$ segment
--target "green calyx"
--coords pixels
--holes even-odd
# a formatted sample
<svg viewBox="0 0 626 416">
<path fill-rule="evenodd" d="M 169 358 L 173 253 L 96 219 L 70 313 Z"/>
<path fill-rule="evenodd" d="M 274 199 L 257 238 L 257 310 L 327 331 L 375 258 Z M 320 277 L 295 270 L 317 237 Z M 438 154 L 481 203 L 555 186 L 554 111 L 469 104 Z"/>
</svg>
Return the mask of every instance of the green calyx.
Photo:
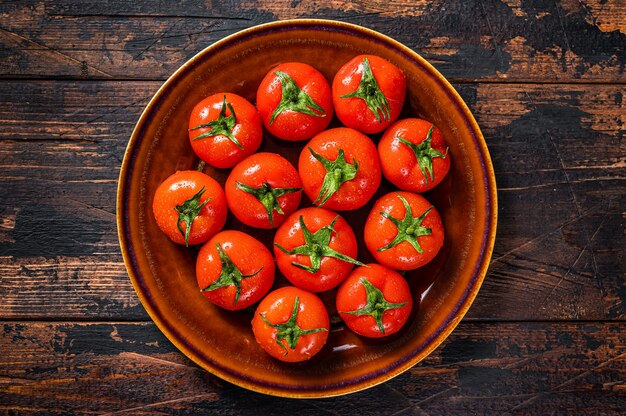
<svg viewBox="0 0 626 416">
<path fill-rule="evenodd" d="M 431 144 L 434 126 L 432 126 L 427 133 L 426 139 L 419 144 L 415 144 L 400 137 L 396 137 L 399 141 L 409 147 L 414 153 L 421 171 L 423 174 L 427 184 L 430 176 L 430 181 L 434 181 L 434 176 L 432 164 L 432 160 L 437 157 L 445 159 L 447 156 L 447 148 L 445 154 L 433 148 Z"/>
<path fill-rule="evenodd" d="M 276 243 L 276 247 L 286 254 L 293 255 L 305 255 L 310 257 L 311 267 L 299 263 L 293 262 L 291 264 L 296 267 L 303 269 L 310 273 L 315 273 L 320 269 L 322 257 L 332 257 L 350 263 L 361 266 L 364 264 L 329 247 L 330 242 L 336 221 L 340 218 L 337 215 L 330 224 L 320 228 L 316 233 L 311 233 L 306 226 L 301 215 L 299 219 L 300 226 L 304 236 L 305 244 L 301 246 L 297 247 L 290 251 Z"/>
<path fill-rule="evenodd" d="M 304 330 L 297 325 L 296 320 L 299 307 L 299 297 L 296 297 L 295 300 L 291 315 L 287 322 L 280 324 L 274 324 L 268 321 L 264 315 L 260 314 L 261 317 L 266 324 L 277 329 L 275 340 L 278 345 L 282 347 L 285 351 L 284 355 L 288 354 L 287 345 L 291 350 L 295 349 L 299 339 L 302 336 L 314 333 L 327 331 L 327 328 L 317 328 L 306 330 Z"/>
<path fill-rule="evenodd" d="M 433 208 L 432 206 L 419 216 L 414 218 L 411 208 L 406 200 L 402 195 L 398 194 L 397 196 L 402 202 L 405 208 L 405 219 L 399 220 L 385 212 L 380 212 L 381 215 L 392 222 L 397 227 L 398 232 L 395 238 L 387 245 L 378 249 L 377 251 L 381 252 L 396 246 L 402 242 L 405 241 L 409 242 L 415 249 L 418 253 L 422 254 L 423 250 L 418 241 L 418 237 L 432 234 L 431 228 L 423 227 L 421 224 L 424 219 Z"/>
<path fill-rule="evenodd" d="M 202 203 L 199 202 L 205 190 L 204 185 L 197 193 L 180 205 L 175 206 L 174 208 L 179 214 L 177 222 L 177 226 L 179 231 L 184 238 L 186 246 L 188 247 L 188 242 L 192 224 L 195 219 L 199 214 L 203 207 L 209 202 L 210 198 L 208 198 Z M 184 221 L 186 230 L 183 230 L 181 223 Z"/>
<path fill-rule="evenodd" d="M 363 99 L 370 110 L 375 116 L 378 122 L 387 121 L 390 119 L 390 109 L 389 104 L 385 96 L 380 89 L 371 69 L 368 59 L 364 58 L 362 65 L 362 76 L 358 88 L 352 93 L 341 96 L 340 98 L 358 98 Z"/>
<path fill-rule="evenodd" d="M 219 244 L 215 244 L 220 258 L 221 266 L 221 272 L 217 280 L 201 290 L 201 292 L 206 292 L 215 290 L 224 287 L 232 285 L 236 286 L 236 292 L 234 306 L 237 304 L 240 296 L 241 288 L 241 282 L 243 279 L 255 276 L 263 269 L 263 265 L 260 269 L 253 273 L 248 275 L 243 275 L 241 271 L 235 266 L 227 254 L 223 250 Z"/>
<path fill-rule="evenodd" d="M 309 150 L 315 159 L 316 159 L 325 167 L 326 173 L 320 191 L 314 203 L 320 207 L 326 203 L 335 192 L 337 192 L 343 183 L 355 178 L 359 169 L 359 165 L 355 159 L 352 160 L 353 164 L 349 164 L 345 158 L 345 154 L 343 149 L 339 149 L 337 157 L 333 162 L 315 152 L 310 146 Z"/>
<path fill-rule="evenodd" d="M 272 124 L 277 116 L 286 110 L 290 110 L 312 116 L 319 117 L 325 117 L 326 113 L 324 109 L 313 100 L 307 93 L 303 91 L 291 77 L 283 71 L 278 70 L 274 73 L 280 80 L 282 88 L 282 97 L 280 102 L 272 114 L 270 120 L 270 125 Z"/>
<path fill-rule="evenodd" d="M 236 188 L 252 195 L 264 206 L 267 212 L 271 227 L 274 228 L 273 217 L 273 212 L 275 211 L 279 214 L 285 215 L 278 201 L 278 198 L 283 195 L 290 193 L 298 192 L 302 190 L 302 188 L 273 188 L 268 182 L 264 182 L 260 187 L 253 187 L 236 181 Z"/>
<path fill-rule="evenodd" d="M 363 315 L 371 315 L 374 319 L 381 333 L 385 333 L 382 319 L 386 310 L 395 309 L 405 306 L 409 302 L 397 303 L 393 303 L 389 302 L 384 298 L 383 293 L 365 278 L 361 278 L 360 281 L 363 285 L 366 291 L 366 305 L 360 309 L 353 311 L 341 311 L 341 313 L 360 316 Z"/>
<path fill-rule="evenodd" d="M 199 135 L 193 139 L 193 141 L 217 135 L 224 135 L 242 150 L 245 150 L 241 144 L 233 134 L 232 131 L 236 124 L 236 116 L 232 104 L 226 102 L 226 95 L 224 95 L 222 107 L 219 115 L 217 119 L 207 123 L 196 126 L 190 129 L 190 131 L 205 128 L 211 128 L 208 132 Z M 230 109 L 231 115 L 227 117 L 226 114 L 226 108 Z"/>
</svg>

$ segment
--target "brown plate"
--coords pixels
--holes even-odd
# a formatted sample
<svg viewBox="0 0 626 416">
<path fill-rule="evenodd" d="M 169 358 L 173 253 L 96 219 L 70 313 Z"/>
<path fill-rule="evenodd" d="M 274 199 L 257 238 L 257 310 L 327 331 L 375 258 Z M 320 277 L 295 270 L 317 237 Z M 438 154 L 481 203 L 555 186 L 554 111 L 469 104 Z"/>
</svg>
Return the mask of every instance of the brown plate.
<svg viewBox="0 0 626 416">
<path fill-rule="evenodd" d="M 271 23 L 247 29 L 213 44 L 184 64 L 159 90 L 143 112 L 130 139 L 121 169 L 117 199 L 117 221 L 121 248 L 130 278 L 146 310 L 163 333 L 186 355 L 209 372 L 242 387 L 267 394 L 292 397 L 324 397 L 349 393 L 378 384 L 414 366 L 442 342 L 459 322 L 476 296 L 486 272 L 494 242 L 497 216 L 496 185 L 490 157 L 480 130 L 464 102 L 443 76 L 412 50 L 377 32 L 346 23 L 320 20 L 296 20 Z M 447 179 L 425 196 L 439 209 L 445 226 L 446 240 L 443 249 L 431 264 L 406 275 L 414 293 L 416 306 L 408 323 L 402 331 L 388 339 L 375 341 L 361 338 L 343 327 L 340 320 L 334 318 L 327 344 L 320 354 L 308 362 L 297 364 L 282 363 L 270 357 L 255 342 L 250 325 L 253 311 L 227 312 L 209 304 L 199 292 L 195 277 L 195 257 L 197 250 L 174 244 L 158 229 L 151 212 L 152 199 L 157 185 L 176 170 L 196 169 L 199 161 L 191 149 L 187 134 L 188 119 L 193 106 L 205 96 L 226 91 L 238 94 L 254 102 L 257 86 L 268 70 L 279 63 L 289 61 L 305 62 L 319 69 L 330 81 L 340 66 L 362 52 L 382 56 L 402 69 L 407 76 L 408 94 L 403 116 L 420 116 L 434 122 L 442 131 L 450 147 L 452 166 Z M 261 150 L 280 152 L 297 166 L 297 157 L 304 144 L 280 141 L 266 134 Z M 376 197 L 395 189 L 384 180 L 379 192 L 367 206 L 357 211 L 342 214 L 352 225 L 360 241 L 365 218 Z M 245 230 L 271 247 L 273 235 L 271 231 L 250 229 L 237 222 L 231 215 L 225 228 Z M 229 171 L 204 168 L 222 184 Z M 334 291 L 321 294 L 333 316 Z M 372 261 L 361 243 L 359 260 Z M 284 277 L 277 276 L 277 286 L 285 283 Z"/>
</svg>

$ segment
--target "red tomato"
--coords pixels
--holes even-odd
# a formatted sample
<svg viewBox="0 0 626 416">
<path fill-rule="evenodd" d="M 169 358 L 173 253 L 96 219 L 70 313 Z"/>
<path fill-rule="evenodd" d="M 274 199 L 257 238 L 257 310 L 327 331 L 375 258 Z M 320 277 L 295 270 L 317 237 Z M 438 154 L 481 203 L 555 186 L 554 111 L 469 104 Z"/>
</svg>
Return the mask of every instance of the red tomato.
<svg viewBox="0 0 626 416">
<path fill-rule="evenodd" d="M 266 128 L 270 133 L 279 138 L 292 141 L 307 140 L 325 129 L 332 119 L 333 111 L 330 85 L 321 73 L 314 68 L 306 64 L 294 62 L 280 64 L 271 70 L 262 80 L 257 91 L 257 107 Z"/>
<path fill-rule="evenodd" d="M 197 156 L 210 165 L 219 168 L 229 168 L 253 153 L 259 148 L 262 140 L 262 126 L 259 115 L 255 107 L 245 99 L 235 94 L 229 93 L 218 93 L 202 100 L 194 108 L 189 119 L 189 138 L 193 149 Z"/>
<path fill-rule="evenodd" d="M 377 338 L 390 335 L 401 329 L 408 319 L 412 308 L 413 302 L 409 286 L 405 280 L 398 272 L 377 264 L 370 264 L 363 267 L 359 267 L 352 272 L 340 287 L 337 293 L 336 302 L 337 311 L 348 327 L 356 333 L 363 336 Z"/>
<path fill-rule="evenodd" d="M 258 306 L 252 321 L 252 327 L 256 340 L 263 349 L 273 357 L 286 362 L 298 362 L 307 360 L 319 352 L 327 341 L 329 328 L 329 317 L 323 302 L 314 294 L 298 288 L 288 286 L 276 290 L 267 295 Z"/>
<path fill-rule="evenodd" d="M 217 234 L 212 238 L 200 249 L 196 264 L 196 275 L 198 284 L 203 295 L 211 302 L 223 308 L 230 310 L 239 310 L 247 307 L 261 299 L 270 289 L 274 281 L 275 267 L 271 253 L 262 243 L 247 234 L 238 231 L 226 230 Z"/>
<path fill-rule="evenodd" d="M 219 184 L 212 177 L 197 171 L 177 171 L 160 184 L 155 193 L 153 200 L 153 213 L 158 226 L 174 243 L 192 245 L 203 243 L 224 227 L 227 215 L 227 207 L 224 192 Z"/>
<path fill-rule="evenodd" d="M 381 132 L 397 119 L 404 103 L 406 92 L 406 78 L 401 70 L 386 60 L 375 55 L 358 55 L 340 68 L 333 80 L 332 89 L 333 102 L 337 116 L 345 126 L 370 134 Z"/>
<path fill-rule="evenodd" d="M 363 264 L 356 260 L 357 252 L 357 242 L 353 231 L 349 225 L 342 217 L 335 213 L 321 208 L 304 208 L 289 216 L 283 225 L 276 232 L 274 242 L 274 252 L 277 264 L 280 270 L 292 284 L 303 289 L 314 292 L 326 291 L 338 285 L 349 273 L 352 269 L 354 264 Z"/>
<path fill-rule="evenodd" d="M 428 121 L 420 119 L 412 118 L 398 121 L 388 128 L 383 135 L 378 145 L 380 160 L 383 173 L 388 180 L 402 190 L 421 193 L 433 188 L 441 182 L 448 172 L 450 167 L 450 158 L 448 154 L 448 150 L 441 131 Z"/>
<path fill-rule="evenodd" d="M 315 136 L 301 152 L 299 160 L 299 171 L 305 193 L 316 205 L 335 210 L 353 210 L 361 207 L 369 201 L 376 191 L 381 181 L 381 173 L 378 155 L 375 144 L 366 136 L 355 130 L 348 128 L 333 128 L 325 131 Z"/>
<path fill-rule="evenodd" d="M 441 219 L 436 209 L 426 199 L 419 195 L 407 192 L 391 192 L 380 198 L 374 205 L 366 221 L 364 229 L 364 237 L 366 245 L 371 253 L 377 261 L 386 266 L 398 270 L 410 270 L 420 267 L 432 260 L 442 247 L 444 239 L 444 231 Z"/>
<path fill-rule="evenodd" d="M 226 182 L 225 187 L 226 198 L 231 212 L 242 222 L 250 226 L 267 229 L 277 227 L 282 224 L 287 215 L 291 214 L 298 208 L 301 198 L 302 185 L 298 173 L 291 163 L 281 156 L 274 153 L 257 153 L 245 159 L 234 167 Z"/>
</svg>

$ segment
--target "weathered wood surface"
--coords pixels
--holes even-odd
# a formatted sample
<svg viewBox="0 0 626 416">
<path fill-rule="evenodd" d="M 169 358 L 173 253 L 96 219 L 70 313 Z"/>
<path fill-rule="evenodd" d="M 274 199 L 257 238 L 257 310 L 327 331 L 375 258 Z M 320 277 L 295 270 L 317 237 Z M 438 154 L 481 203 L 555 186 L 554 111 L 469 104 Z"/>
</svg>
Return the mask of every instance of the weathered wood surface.
<svg viewBox="0 0 626 416">
<path fill-rule="evenodd" d="M 621 127 L 625 115 L 621 85 L 462 84 L 459 89 L 481 125 L 493 158 L 499 190 L 499 224 L 493 264 L 469 318 L 483 320 L 624 319 L 626 292 L 624 277 L 626 270 L 624 230 L 626 159 Z M 0 83 L 0 155 L 2 223 L 0 230 L 0 316 L 6 319 L 45 318 L 144 319 L 148 318 L 133 292 L 119 253 L 114 215 L 116 183 L 125 147 L 137 117 L 161 82 L 13 81 Z"/>
<path fill-rule="evenodd" d="M 619 415 L 626 406 L 626 162 L 624 93 L 626 56 L 626 0 L 554 0 L 384 1 L 243 0 L 123 1 L 94 2 L 22 0 L 0 2 L 0 324 L 0 414 L 312 414 L 414 415 L 503 414 L 535 415 L 558 414 Z M 199 369 L 172 346 L 149 319 L 132 288 L 119 251 L 115 222 L 115 194 L 120 166 L 129 135 L 145 104 L 169 75 L 191 56 L 222 37 L 263 22 L 305 17 L 338 19 L 372 28 L 401 41 L 424 56 L 455 84 L 480 124 L 492 156 L 498 182 L 499 222 L 494 257 L 485 283 L 466 318 L 444 344 L 414 369 L 380 386 L 343 398 L 303 401 L 272 398 L 237 388 Z"/>
<path fill-rule="evenodd" d="M 495 414 L 544 415 L 549 414 L 589 414 L 618 415 L 626 406 L 626 328 L 620 323 L 462 323 L 446 342 L 425 360 L 408 372 L 380 386 L 342 398 L 300 401 L 267 397 L 232 386 L 203 371 L 175 349 L 152 323 L 17 323 L 5 322 L 0 337 L 0 348 L 3 352 L 0 368 L 0 411 L 17 410 L 24 415 L 41 414 L 45 411 L 87 414 L 99 413 L 160 415 L 165 414 L 213 414 L 246 415 L 253 408 L 256 414 L 352 414 L 356 406 L 360 415 Z"/>
<path fill-rule="evenodd" d="M 575 0 L 549 1 L 537 0 L 397 1 L 320 2 L 311 0 L 237 1 L 117 1 L 95 2 L 25 0 L 1 2 L 0 7 L 0 77 L 163 79 L 198 51 L 225 36 L 256 24 L 292 18 L 323 18 L 347 21 L 374 29 L 394 38 L 420 53 L 452 80 L 497 80 L 551 82 L 575 82 L 580 80 L 598 82 L 625 82 L 623 53 L 626 40 L 626 6 L 624 0 Z"/>
</svg>

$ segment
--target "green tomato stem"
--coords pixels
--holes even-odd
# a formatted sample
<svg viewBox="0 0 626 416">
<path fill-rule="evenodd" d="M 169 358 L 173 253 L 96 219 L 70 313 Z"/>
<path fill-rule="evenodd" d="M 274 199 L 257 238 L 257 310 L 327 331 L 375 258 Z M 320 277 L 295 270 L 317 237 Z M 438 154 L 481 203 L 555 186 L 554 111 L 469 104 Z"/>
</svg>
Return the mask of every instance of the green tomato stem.
<svg viewBox="0 0 626 416">
<path fill-rule="evenodd" d="M 196 130 L 202 128 L 210 128 L 210 130 L 194 138 L 193 141 L 218 135 L 223 135 L 225 136 L 242 150 L 245 149 L 233 134 L 232 131 L 236 124 L 236 115 L 231 103 L 227 103 L 226 99 L 226 95 L 224 95 L 223 103 L 218 118 L 208 123 L 202 124 L 191 128 L 190 131 Z M 227 106 L 230 111 L 231 115 L 227 117 L 226 112 Z"/>
<path fill-rule="evenodd" d="M 263 270 L 263 265 L 260 269 L 253 273 L 248 275 L 243 275 L 241 271 L 236 267 L 229 257 L 224 251 L 219 244 L 215 244 L 217 249 L 221 264 L 221 272 L 217 280 L 216 280 L 208 286 L 201 289 L 201 292 L 206 292 L 215 290 L 224 287 L 232 285 L 236 286 L 236 293 L 234 302 L 234 306 L 237 306 L 241 291 L 241 283 L 243 279 L 255 276 Z"/>
<path fill-rule="evenodd" d="M 324 109 L 313 100 L 307 93 L 303 91 L 291 77 L 283 71 L 278 70 L 274 73 L 280 80 L 282 88 L 282 96 L 280 102 L 272 114 L 270 120 L 270 125 L 272 124 L 277 116 L 286 110 L 290 110 L 312 116 L 319 117 L 325 117 L 326 113 Z"/>
<path fill-rule="evenodd" d="M 399 141 L 409 147 L 414 153 L 421 171 L 425 179 L 426 184 L 428 184 L 430 176 L 430 181 L 434 181 L 434 175 L 432 163 L 432 159 L 439 157 L 445 159 L 447 156 L 448 148 L 445 154 L 433 148 L 432 147 L 432 133 L 434 129 L 432 125 L 428 132 L 425 140 L 418 144 L 415 144 L 401 137 L 396 137 Z"/>
<path fill-rule="evenodd" d="M 297 247 L 291 250 L 286 249 L 277 243 L 274 243 L 278 249 L 289 255 L 303 255 L 310 257 L 311 267 L 300 263 L 292 262 L 293 266 L 300 268 L 312 274 L 318 272 L 321 266 L 321 260 L 325 257 L 331 257 L 353 264 L 361 266 L 364 264 L 329 247 L 329 245 L 332 235 L 335 232 L 334 225 L 339 218 L 338 214 L 330 224 L 321 228 L 316 233 L 311 233 L 305 224 L 302 215 L 299 219 L 299 223 L 305 239 L 305 244 Z"/>
<path fill-rule="evenodd" d="M 263 314 L 259 314 L 265 323 L 270 326 L 277 329 L 275 340 L 277 344 L 285 350 L 284 355 L 288 355 L 288 348 L 294 351 L 300 337 L 306 335 L 314 333 L 327 331 L 327 328 L 317 328 L 306 330 L 304 330 L 297 325 L 296 321 L 300 302 L 299 297 L 296 297 L 295 300 L 290 318 L 284 323 L 274 324 L 269 321 Z"/>
<path fill-rule="evenodd" d="M 279 197 L 286 194 L 298 192 L 302 190 L 302 188 L 273 188 L 268 182 L 264 182 L 260 187 L 253 187 L 236 181 L 235 185 L 237 189 L 252 195 L 263 205 L 267 212 L 269 221 L 272 228 L 274 228 L 273 213 L 275 211 L 279 214 L 285 215 L 278 201 Z"/>
<path fill-rule="evenodd" d="M 397 228 L 398 232 L 394 239 L 387 245 L 376 250 L 380 252 L 384 251 L 396 246 L 405 240 L 410 243 L 418 253 L 422 254 L 423 250 L 420 245 L 418 239 L 420 236 L 431 235 L 432 231 L 431 228 L 424 227 L 421 225 L 424 219 L 433 208 L 432 206 L 423 213 L 417 217 L 414 217 L 410 205 L 402 195 L 398 194 L 397 196 L 402 202 L 405 208 L 405 217 L 401 220 L 396 218 L 385 212 L 380 212 L 380 215 L 392 222 Z"/>
<path fill-rule="evenodd" d="M 384 297 L 383 293 L 364 277 L 359 280 L 366 290 L 366 305 L 356 311 L 340 311 L 340 313 L 359 316 L 364 315 L 369 315 L 373 317 L 377 324 L 378 328 L 383 335 L 385 333 L 382 319 L 384 314 L 387 310 L 399 308 L 405 306 L 409 302 L 397 303 L 392 303 L 387 301 Z"/>
<path fill-rule="evenodd" d="M 210 198 L 208 198 L 201 204 L 200 200 L 205 191 L 204 185 L 199 191 L 190 198 L 183 202 L 183 204 L 175 206 L 174 208 L 179 214 L 177 222 L 177 227 L 182 236 L 184 237 L 187 248 L 191 229 L 193 222 L 205 205 L 209 202 Z M 186 230 L 183 230 L 181 223 L 184 221 Z"/>
<path fill-rule="evenodd" d="M 386 121 L 390 120 L 390 107 L 386 98 L 380 89 L 369 64 L 369 60 L 365 57 L 362 63 L 362 76 L 358 88 L 353 92 L 342 96 L 339 98 L 359 98 L 364 100 L 367 106 L 374 115 L 378 122 Z"/>
<path fill-rule="evenodd" d="M 353 158 L 351 165 L 346 161 L 344 149 L 339 148 L 337 158 L 333 161 L 329 160 L 317 153 L 309 146 L 309 150 L 313 157 L 321 163 L 325 169 L 326 173 L 319 193 L 314 203 L 321 207 L 331 198 L 334 193 L 338 191 L 342 184 L 355 178 L 359 169 L 359 163 Z"/>
</svg>

